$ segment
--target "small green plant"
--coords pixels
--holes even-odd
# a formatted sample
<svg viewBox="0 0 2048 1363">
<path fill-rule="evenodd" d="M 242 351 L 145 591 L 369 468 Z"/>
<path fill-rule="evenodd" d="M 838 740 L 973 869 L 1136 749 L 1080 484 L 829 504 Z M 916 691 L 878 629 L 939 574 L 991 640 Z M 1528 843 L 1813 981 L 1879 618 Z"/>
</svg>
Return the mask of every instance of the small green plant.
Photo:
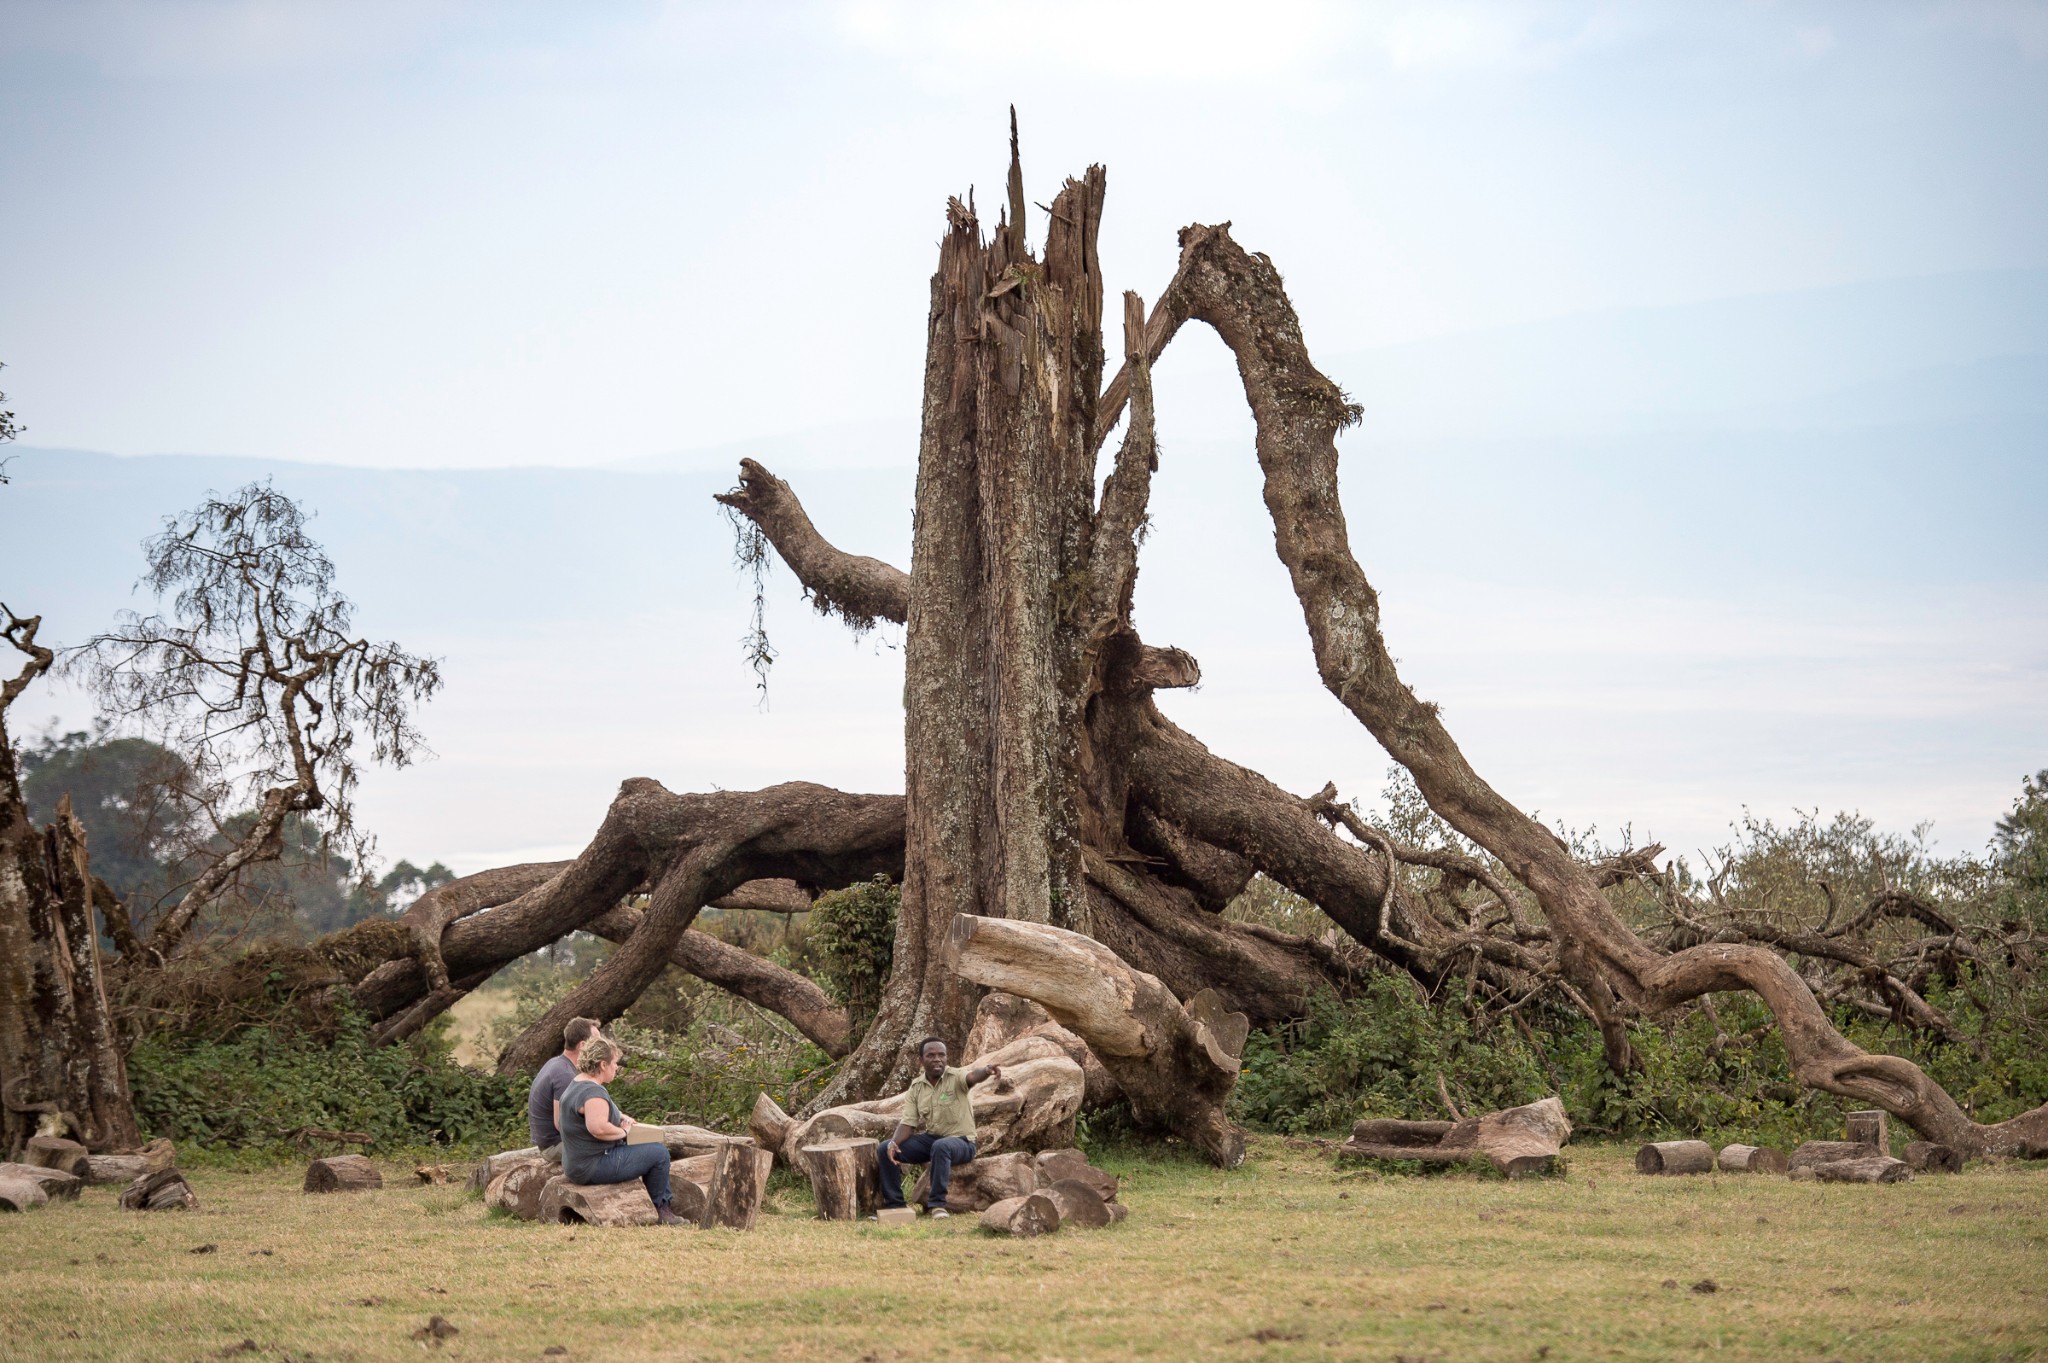
<svg viewBox="0 0 2048 1363">
<path fill-rule="evenodd" d="M 817 960 L 828 992 L 848 1008 L 856 1034 L 863 1033 L 875 1015 L 891 966 L 901 891 L 886 876 L 878 875 L 869 881 L 819 896 L 810 914 L 808 945 Z"/>
</svg>

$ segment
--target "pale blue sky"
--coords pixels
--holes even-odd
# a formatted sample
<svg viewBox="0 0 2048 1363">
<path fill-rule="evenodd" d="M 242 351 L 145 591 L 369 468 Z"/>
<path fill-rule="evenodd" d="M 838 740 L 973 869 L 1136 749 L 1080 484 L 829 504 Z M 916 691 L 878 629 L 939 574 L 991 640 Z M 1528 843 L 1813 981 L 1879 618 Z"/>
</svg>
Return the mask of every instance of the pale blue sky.
<svg viewBox="0 0 2048 1363">
<path fill-rule="evenodd" d="M 770 624 L 785 651 L 771 711 L 758 713 L 736 649 L 745 609 L 707 493 L 727 480 L 737 442 L 794 473 L 828 534 L 903 561 L 927 287 L 946 194 L 1001 184 L 1007 102 L 1019 105 L 1031 198 L 1096 159 L 1110 168 L 1103 251 L 1111 287 L 1157 291 L 1185 222 L 1223 219 L 1283 268 L 1317 356 L 1368 405 L 1343 474 L 1358 554 L 1384 593 L 1394 652 L 1509 796 L 1574 824 L 1633 825 L 1684 850 L 1713 843 L 1742 808 L 1861 807 L 1895 828 L 1928 817 L 1946 846 L 1978 846 L 2026 773 L 2048 763 L 2048 189 L 2048 4 L 822 4 L 816 5 L 0 4 L 0 384 L 29 430 L 0 501 L 0 596 L 77 640 L 129 600 L 140 536 L 202 492 L 266 470 L 317 510 L 368 628 L 449 658 L 450 689 L 424 718 L 439 761 L 365 786 L 365 818 L 393 854 L 477 865 L 575 848 L 626 774 L 696 790 L 809 776 L 857 789 L 900 789 L 900 661 L 809 616 L 782 578 Z M 1377 791 L 1386 760 L 1316 683 L 1301 623 L 1275 559 L 1222 348 L 1190 331 L 1161 366 L 1164 460 L 1138 614 L 1149 638 L 1192 648 L 1208 681 L 1167 706 L 1219 750 L 1299 790 Z M 569 627 L 592 663 L 569 691 L 535 657 Z M 73 459 L 64 450 L 243 460 Z M 638 472 L 487 474 L 510 464 Z"/>
</svg>

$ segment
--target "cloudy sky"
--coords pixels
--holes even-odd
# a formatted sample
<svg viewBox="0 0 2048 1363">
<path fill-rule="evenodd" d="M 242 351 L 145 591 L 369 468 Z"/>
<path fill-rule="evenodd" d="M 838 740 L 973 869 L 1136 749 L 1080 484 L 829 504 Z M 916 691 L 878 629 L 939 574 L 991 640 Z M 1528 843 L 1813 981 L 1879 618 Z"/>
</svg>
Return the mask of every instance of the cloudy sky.
<svg viewBox="0 0 2048 1363">
<path fill-rule="evenodd" d="M 1282 266 L 1316 353 L 1369 404 L 1345 487 L 1402 656 L 1506 792 L 1557 817 L 1704 845 L 1743 808 L 1861 807 L 1897 827 L 1930 817 L 1947 845 L 1978 845 L 2024 773 L 2048 763 L 2048 552 L 2023 508 L 2045 488 L 2037 384 L 2048 342 L 2048 6 L 2040 3 L 1076 3 L 608 4 L 0 3 L 0 382 L 30 433 L 0 524 L 0 590 L 28 601 L 72 590 L 27 532 L 62 506 L 60 452 L 198 455 L 395 470 L 727 468 L 735 442 L 766 442 L 788 466 L 902 491 L 914 436 L 926 292 L 945 195 L 1000 187 L 1007 104 L 1018 105 L 1032 199 L 1094 160 L 1110 167 L 1103 251 L 1110 285 L 1151 295 L 1171 273 L 1177 227 L 1220 219 Z M 441 760 L 365 790 L 392 852 L 466 860 L 577 843 L 617 777 L 645 769 L 681 788 L 804 776 L 825 744 L 843 784 L 900 789 L 892 654 L 817 643 L 822 691 L 794 676 L 762 716 L 736 663 L 738 589 L 725 572 L 640 599 L 579 606 L 595 633 L 633 650 L 668 601 L 719 641 L 663 660 L 689 677 L 606 682 L 604 705 L 546 711 L 552 756 L 523 771 L 517 815 L 486 809 L 525 696 L 520 643 L 474 614 L 392 595 L 390 631 L 459 665 L 426 722 Z M 1169 448 L 1158 551 L 1191 585 L 1148 573 L 1139 610 L 1148 635 L 1194 646 L 1211 680 L 1176 711 L 1226 753 L 1307 790 L 1332 774 L 1369 795 L 1385 764 L 1316 686 L 1270 549 L 1218 345 L 1190 334 L 1163 367 Z M 907 519 L 832 524 L 854 546 L 901 553 Z M 692 541 L 721 533 L 694 491 L 673 532 Z M 77 590 L 81 618 L 128 602 L 112 587 Z M 820 622 L 780 612 L 800 662 Z"/>
</svg>

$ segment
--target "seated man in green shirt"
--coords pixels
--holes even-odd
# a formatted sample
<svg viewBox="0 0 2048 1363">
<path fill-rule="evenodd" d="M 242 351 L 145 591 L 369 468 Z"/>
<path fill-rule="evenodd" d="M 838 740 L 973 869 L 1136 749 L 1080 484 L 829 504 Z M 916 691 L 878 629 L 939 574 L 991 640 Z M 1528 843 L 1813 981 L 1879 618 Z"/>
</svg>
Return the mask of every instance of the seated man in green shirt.
<svg viewBox="0 0 2048 1363">
<path fill-rule="evenodd" d="M 1000 1076 L 1000 1065 L 973 1068 L 947 1067 L 948 1050 L 943 1040 L 932 1036 L 919 1044 L 922 1072 L 912 1081 L 901 1119 L 891 1139 L 878 1148 L 881 1201 L 886 1208 L 903 1208 L 905 1201 L 901 1185 L 901 1164 L 929 1162 L 931 1175 L 926 1207 L 932 1218 L 944 1218 L 952 1165 L 971 1162 L 975 1155 L 975 1124 L 968 1090 L 991 1076 Z"/>
</svg>

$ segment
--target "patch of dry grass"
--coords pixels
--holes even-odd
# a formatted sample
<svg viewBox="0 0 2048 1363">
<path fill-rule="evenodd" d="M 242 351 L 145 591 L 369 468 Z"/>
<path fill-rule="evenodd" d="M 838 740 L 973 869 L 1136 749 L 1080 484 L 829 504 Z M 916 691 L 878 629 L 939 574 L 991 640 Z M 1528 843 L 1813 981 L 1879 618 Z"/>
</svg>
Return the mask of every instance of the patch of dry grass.
<svg viewBox="0 0 2048 1363">
<path fill-rule="evenodd" d="M 1568 1178 L 1508 1183 L 1461 1175 L 1414 1179 L 1334 1171 L 1325 1155 L 1264 1139 L 1238 1172 L 1114 1152 L 1101 1161 L 1124 1176 L 1130 1221 L 1103 1231 L 1008 1242 L 982 1236 L 967 1218 L 898 1231 L 812 1221 L 802 1193 L 786 1187 L 756 1233 L 540 1227 L 493 1216 L 453 1189 L 408 1187 L 409 1170 L 391 1167 L 383 1193 L 305 1197 L 295 1171 L 195 1173 L 201 1212 L 145 1216 L 117 1211 L 111 1189 L 89 1189 L 81 1202 L 0 1220 L 0 1355 L 44 1359 L 249 1359 L 540 1359 L 555 1344 L 572 1360 L 1221 1359 L 1531 1360 L 1624 1359 L 2022 1359 L 2048 1356 L 2048 1169 L 2009 1164 L 1893 1187 L 1824 1187 L 1767 1177 L 1640 1178 L 1623 1147 L 1573 1147 Z M 436 1346 L 412 1337 L 436 1313 L 460 1330 Z M 256 1352 L 221 1355 L 247 1338 Z"/>
<path fill-rule="evenodd" d="M 457 1064 L 488 1070 L 495 1064 L 496 1048 L 490 1044 L 492 1027 L 502 1019 L 509 1018 L 517 1008 L 517 998 L 510 989 L 478 989 L 466 994 L 449 1008 L 453 1045 L 451 1057 Z"/>
</svg>

